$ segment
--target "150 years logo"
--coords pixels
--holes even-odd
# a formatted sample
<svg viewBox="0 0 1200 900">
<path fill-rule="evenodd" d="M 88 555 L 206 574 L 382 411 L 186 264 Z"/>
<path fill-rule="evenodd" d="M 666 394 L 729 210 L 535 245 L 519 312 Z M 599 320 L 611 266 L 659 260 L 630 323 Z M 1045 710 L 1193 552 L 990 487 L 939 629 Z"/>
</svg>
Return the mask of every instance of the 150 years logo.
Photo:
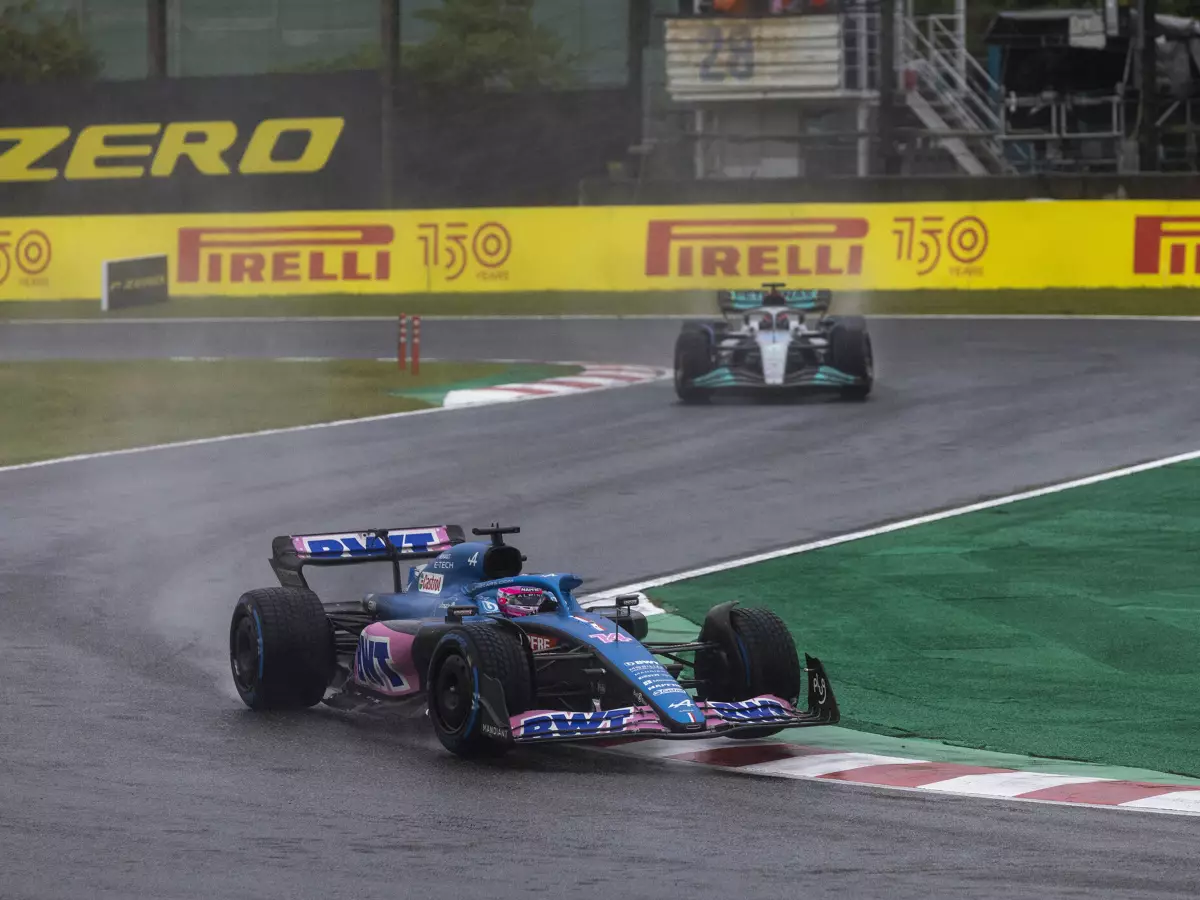
<svg viewBox="0 0 1200 900">
<path fill-rule="evenodd" d="M 895 260 L 915 264 L 919 276 L 930 275 L 944 263 L 950 274 L 964 276 L 980 275 L 984 271 L 979 264 L 988 249 L 990 236 L 985 223 L 978 216 L 963 216 L 947 223 L 948 217 L 937 215 L 894 217 L 892 233 L 897 239 Z"/>
<path fill-rule="evenodd" d="M 502 223 L 491 221 L 475 226 L 463 220 L 445 223 L 429 222 L 417 224 L 417 236 L 422 248 L 422 260 L 426 270 L 439 270 L 447 281 L 455 281 L 465 273 L 469 265 L 474 265 L 476 277 L 482 280 L 508 280 L 508 272 L 503 269 L 512 252 L 512 236 Z"/>
<path fill-rule="evenodd" d="M 20 282 L 24 285 L 43 284 L 47 282 L 43 274 L 50 264 L 52 257 L 52 245 L 46 234 L 40 230 L 32 229 L 15 236 L 15 232 L 7 230 L 0 230 L 0 285 L 4 284 L 8 279 L 15 266 L 20 274 Z"/>
</svg>

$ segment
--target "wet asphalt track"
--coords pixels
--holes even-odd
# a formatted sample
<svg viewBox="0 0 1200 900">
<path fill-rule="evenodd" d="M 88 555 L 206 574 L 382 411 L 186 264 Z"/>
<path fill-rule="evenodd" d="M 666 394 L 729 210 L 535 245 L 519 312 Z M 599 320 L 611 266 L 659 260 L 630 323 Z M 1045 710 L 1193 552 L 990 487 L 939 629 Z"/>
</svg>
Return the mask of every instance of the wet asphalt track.
<svg viewBox="0 0 1200 900">
<path fill-rule="evenodd" d="M 678 407 L 668 384 L 0 473 L 0 898 L 653 897 L 1194 897 L 1200 890 L 1200 821 L 1188 818 L 924 796 L 830 784 L 756 778 L 567 749 L 520 753 L 498 764 L 466 764 L 444 755 L 422 723 L 377 722 L 326 712 L 267 717 L 248 714 L 234 698 L 224 657 L 228 613 L 240 590 L 271 583 L 266 558 L 275 533 L 408 522 L 518 523 L 531 568 L 573 568 L 597 588 L 1199 447 L 1197 326 L 1164 323 L 874 322 L 881 386 L 870 403 Z M 106 355 L 388 355 L 394 335 L 385 325 L 67 327 L 0 324 L 0 357 L 74 354 L 82 345 Z M 667 364 L 676 323 L 426 323 L 428 355 L 563 358 Z"/>
</svg>

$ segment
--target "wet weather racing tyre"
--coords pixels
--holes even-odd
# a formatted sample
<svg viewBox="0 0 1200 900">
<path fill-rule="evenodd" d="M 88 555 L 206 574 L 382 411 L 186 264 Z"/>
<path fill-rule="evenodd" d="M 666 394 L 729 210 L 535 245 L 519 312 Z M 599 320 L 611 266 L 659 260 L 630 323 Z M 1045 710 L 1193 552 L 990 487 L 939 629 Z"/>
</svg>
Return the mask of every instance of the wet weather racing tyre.
<svg viewBox="0 0 1200 900">
<path fill-rule="evenodd" d="M 503 735 L 487 734 L 489 726 L 481 706 L 480 688 L 485 677 L 497 681 L 503 693 L 505 710 L 509 716 L 529 710 L 533 697 L 533 682 L 530 658 L 518 635 L 497 626 L 483 623 L 466 623 L 449 631 L 440 638 L 431 656 L 427 678 L 429 716 L 437 736 L 446 749 L 461 757 L 500 756 L 512 748 L 506 730 Z"/>
<path fill-rule="evenodd" d="M 685 327 L 676 341 L 674 364 L 674 381 L 676 393 L 681 402 L 689 404 L 704 403 L 711 399 L 712 390 L 691 385 L 691 380 L 709 373 L 713 368 L 712 340 L 709 331 L 696 327 Z"/>
<path fill-rule="evenodd" d="M 255 590 L 243 594 L 235 607 L 230 628 L 230 658 L 235 686 L 245 704 L 254 710 L 279 710 L 311 707 L 321 701 L 333 675 L 336 663 L 333 633 L 318 595 L 309 590 L 279 587 Z"/>
<path fill-rule="evenodd" d="M 829 334 L 829 362 L 834 368 L 863 380 L 861 384 L 842 388 L 841 393 L 846 400 L 865 400 L 870 393 L 873 385 L 874 367 L 872 346 L 865 319 L 860 316 L 846 316 L 835 319 Z"/>
<path fill-rule="evenodd" d="M 736 641 L 737 653 L 735 659 L 722 652 L 697 653 L 696 676 L 711 686 L 705 693 L 705 700 L 740 701 L 767 694 L 798 703 L 801 695 L 803 671 L 794 641 L 787 627 L 780 617 L 770 610 L 733 608 L 730 615 L 730 622 Z M 729 734 L 730 739 L 758 739 L 772 735 L 783 729 L 768 726 L 763 728 L 745 729 Z"/>
</svg>

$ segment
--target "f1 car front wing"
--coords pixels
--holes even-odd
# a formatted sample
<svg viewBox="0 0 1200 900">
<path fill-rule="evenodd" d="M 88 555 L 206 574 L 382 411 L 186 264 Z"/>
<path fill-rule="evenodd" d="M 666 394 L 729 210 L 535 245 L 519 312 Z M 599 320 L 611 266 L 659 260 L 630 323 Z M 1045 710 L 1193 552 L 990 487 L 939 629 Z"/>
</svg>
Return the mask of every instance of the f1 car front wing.
<svg viewBox="0 0 1200 900">
<path fill-rule="evenodd" d="M 690 385 L 700 388 L 764 388 L 819 387 L 851 387 L 859 384 L 862 380 L 825 364 L 794 371 L 785 375 L 782 385 L 767 384 L 761 372 L 743 368 L 720 367 L 706 374 L 692 379 Z"/>
<path fill-rule="evenodd" d="M 736 702 L 697 702 L 696 706 L 705 714 L 705 729 L 686 732 L 672 732 L 664 725 L 656 712 L 649 705 L 591 712 L 571 712 L 544 710 L 526 712 L 511 718 L 510 725 L 513 740 L 517 743 L 627 737 L 651 737 L 669 739 L 693 739 L 717 737 L 749 728 L 774 727 L 805 727 L 834 724 L 828 715 L 797 711 L 788 701 L 769 695 L 763 695 L 749 700 Z"/>
<path fill-rule="evenodd" d="M 806 655 L 808 678 L 808 710 L 801 711 L 788 701 L 773 695 L 762 695 L 738 702 L 698 701 L 694 704 L 704 715 L 704 727 L 685 731 L 672 731 L 652 707 L 647 705 L 589 712 L 574 712 L 555 710 L 532 710 L 510 717 L 509 728 L 514 743 L 530 743 L 550 741 L 647 737 L 684 740 L 717 737 L 747 729 L 769 727 L 795 728 L 837 724 L 841 714 L 820 660 Z"/>
</svg>

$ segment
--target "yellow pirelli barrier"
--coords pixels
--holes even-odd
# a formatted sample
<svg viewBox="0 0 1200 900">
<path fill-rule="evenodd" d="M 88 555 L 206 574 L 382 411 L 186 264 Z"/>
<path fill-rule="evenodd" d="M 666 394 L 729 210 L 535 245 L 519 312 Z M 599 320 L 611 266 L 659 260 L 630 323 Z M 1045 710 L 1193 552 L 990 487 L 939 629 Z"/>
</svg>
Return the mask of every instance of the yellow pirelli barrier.
<svg viewBox="0 0 1200 900">
<path fill-rule="evenodd" d="M 0 219 L 0 300 L 98 299 L 103 262 L 165 253 L 170 259 L 171 293 L 176 296 L 240 296 L 368 293 L 554 291 L 638 291 L 753 287 L 774 280 L 797 286 L 842 290 L 1118 288 L 1200 285 L 1200 203 L 1122 201 L 985 203 L 635 207 L 603 207 L 381 212 L 341 212 Z"/>
</svg>

